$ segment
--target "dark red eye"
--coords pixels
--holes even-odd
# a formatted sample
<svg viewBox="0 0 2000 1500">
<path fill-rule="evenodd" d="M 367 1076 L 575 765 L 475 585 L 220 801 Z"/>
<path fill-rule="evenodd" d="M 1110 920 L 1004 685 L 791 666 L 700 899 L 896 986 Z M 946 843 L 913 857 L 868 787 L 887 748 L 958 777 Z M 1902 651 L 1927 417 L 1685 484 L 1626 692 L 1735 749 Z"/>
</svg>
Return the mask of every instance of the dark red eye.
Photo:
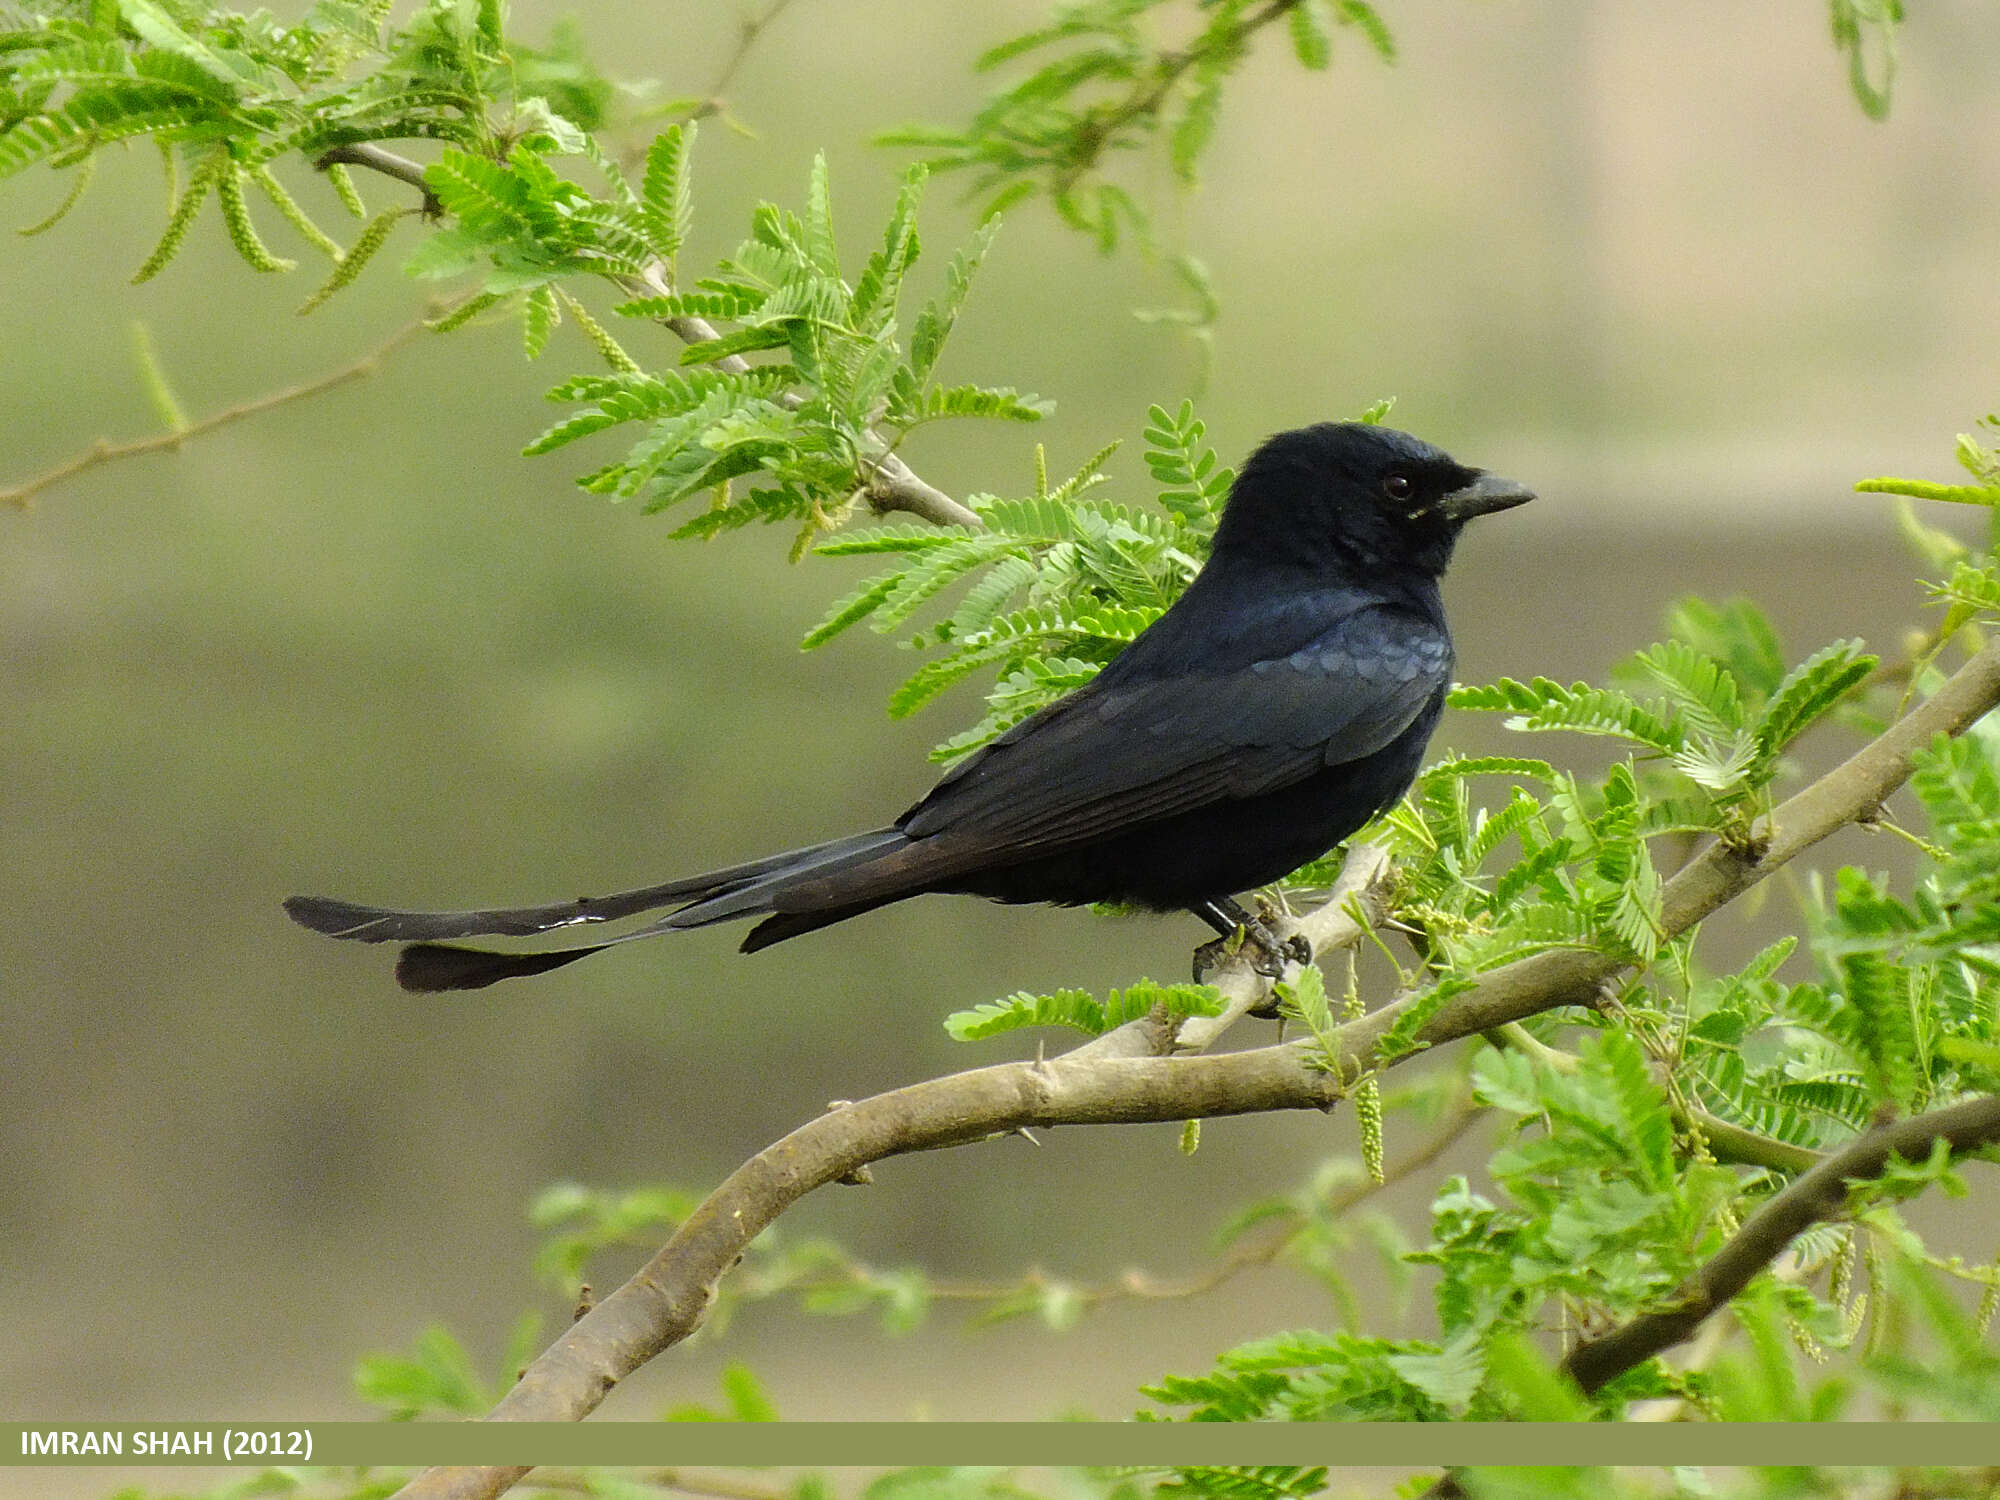
<svg viewBox="0 0 2000 1500">
<path fill-rule="evenodd" d="M 1391 499 L 1400 501 L 1409 499 L 1413 493 L 1414 487 L 1410 478 L 1403 474 L 1391 474 L 1384 479 L 1382 485 L 1383 493 Z"/>
</svg>

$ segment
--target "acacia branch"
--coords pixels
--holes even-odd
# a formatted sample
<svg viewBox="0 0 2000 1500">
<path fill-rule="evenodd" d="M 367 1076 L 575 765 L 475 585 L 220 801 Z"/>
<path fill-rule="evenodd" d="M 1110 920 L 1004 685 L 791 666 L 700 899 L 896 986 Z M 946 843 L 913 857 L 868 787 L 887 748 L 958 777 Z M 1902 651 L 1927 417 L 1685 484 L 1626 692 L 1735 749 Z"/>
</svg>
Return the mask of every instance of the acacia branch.
<svg viewBox="0 0 2000 1500">
<path fill-rule="evenodd" d="M 955 525 L 974 530 L 986 529 L 978 514 L 921 478 L 884 443 L 880 453 L 862 457 L 867 473 L 863 492 L 876 512 L 906 512 L 935 525 Z M 426 184 L 423 165 L 372 143 L 329 150 L 318 159 L 318 166 L 346 164 L 366 167 L 418 188 L 425 193 L 425 212 L 435 215 L 443 211 Z M 668 297 L 674 292 L 663 265 L 656 261 L 636 277 L 617 277 L 618 282 L 641 297 Z M 688 344 L 706 343 L 721 336 L 711 323 L 697 316 L 661 318 L 661 323 Z M 714 361 L 713 369 L 741 374 L 752 367 L 738 354 Z M 788 405 L 802 404 L 796 394 L 785 398 Z"/>
<path fill-rule="evenodd" d="M 1700 1136 L 1714 1159 L 1789 1173 L 1805 1172 L 1824 1159 L 1822 1152 L 1767 1136 L 1727 1121 L 1695 1105 L 1683 1103 L 1669 1081 L 1668 1110 L 1677 1129 Z M 1508 1022 L 1485 1034 L 1487 1040 L 1497 1047 L 1511 1048 L 1560 1073 L 1573 1074 L 1581 1067 L 1581 1060 L 1573 1053 L 1546 1045 L 1531 1035 L 1517 1022 Z"/>
<path fill-rule="evenodd" d="M 426 326 L 421 319 L 404 327 L 355 362 L 325 376 L 235 405 L 157 436 L 116 445 L 100 438 L 85 453 L 12 487 L 0 489 L 0 500 L 25 510 L 36 494 L 103 464 L 158 452 L 179 450 L 183 443 L 241 420 L 307 398 L 376 373 L 383 361 Z"/>
<path fill-rule="evenodd" d="M 1306 1209 L 1297 1210 L 1240 1239 L 1211 1264 L 1199 1270 L 1167 1277 L 1133 1265 L 1098 1283 L 1064 1283 L 1064 1291 L 1078 1305 L 1091 1308 L 1131 1300 L 1155 1301 L 1184 1300 L 1209 1294 L 1249 1270 L 1273 1264 L 1320 1222 L 1336 1219 L 1437 1161 L 1489 1114 L 1488 1108 L 1463 1098 L 1426 1141 L 1387 1166 L 1379 1179 L 1364 1175 Z M 1012 1302 L 1050 1284 L 1050 1278 L 1038 1270 L 1012 1281 L 932 1279 L 925 1282 L 924 1294 L 930 1301 L 991 1304 Z M 877 1284 L 880 1272 L 863 1261 L 845 1255 L 828 1267 L 826 1275 L 802 1281 L 784 1280 L 781 1288 L 811 1294 L 832 1287 L 865 1289 Z"/>
<path fill-rule="evenodd" d="M 718 1282 L 757 1234 L 806 1193 L 891 1156 L 989 1139 L 1026 1127 L 1186 1120 L 1288 1109 L 1333 1109 L 1360 1071 L 1397 1065 L 1416 1053 L 1381 1056 L 1381 1039 L 1398 1018 L 1425 999 L 1414 994 L 1337 1029 L 1329 1040 L 1342 1069 L 1325 1068 L 1326 1049 L 1312 1039 L 1215 1056 L 1089 1056 L 1084 1049 L 1055 1059 L 987 1067 L 905 1087 L 837 1109 L 803 1126 L 748 1161 L 702 1203 L 647 1266 L 549 1346 L 490 1415 L 489 1420 L 578 1420 L 596 1407 L 616 1383 L 696 1328 Z M 1957 735 L 2000 702 L 2000 639 L 1984 648 L 1928 700 L 1841 765 L 1780 806 L 1749 849 L 1716 844 L 1681 870 L 1663 890 L 1662 927 L 1668 936 L 1682 932 L 1845 824 L 1870 814 L 1910 776 L 1914 755 L 1937 735 Z M 1631 960 L 1587 951 L 1559 949 L 1493 970 L 1431 1013 L 1417 1034 L 1427 1046 L 1437 1046 L 1565 1005 L 1589 1003 Z M 517 1467 L 429 1469 L 399 1492 L 400 1500 L 492 1500 L 528 1471 Z M 1845 1152 L 1806 1175 L 1823 1182 Z"/>
<path fill-rule="evenodd" d="M 1850 1185 L 1880 1177 L 1896 1157 L 1910 1162 L 1927 1159 L 1936 1141 L 1945 1141 L 1955 1153 L 2000 1142 L 2000 1096 L 1983 1096 L 1872 1130 L 1800 1176 L 1773 1198 L 1681 1289 L 1672 1306 L 1646 1314 L 1573 1348 L 1560 1367 L 1589 1394 L 1649 1358 L 1692 1337 L 1705 1320 L 1735 1297 L 1802 1232 L 1816 1223 L 1840 1217 L 1848 1205 Z"/>
<path fill-rule="evenodd" d="M 761 14 L 745 18 L 741 24 L 737 42 L 731 54 L 708 89 L 706 97 L 689 115 L 690 120 L 726 113 L 726 94 L 762 33 L 780 17 L 793 0 L 773 0 L 772 4 Z"/>
<path fill-rule="evenodd" d="M 427 183 L 424 165 L 373 142 L 364 142 L 330 148 L 314 160 L 314 167 L 321 171 L 336 165 L 351 165 L 365 167 L 416 188 L 423 196 L 423 212 L 432 219 L 443 215 L 443 206 Z"/>
<path fill-rule="evenodd" d="M 1124 127 L 1139 119 L 1157 115 L 1182 76 L 1219 55 L 1244 48 L 1254 34 L 1295 8 L 1301 0 L 1268 0 L 1263 7 L 1240 18 L 1228 32 L 1205 32 L 1185 50 L 1158 53 L 1151 75 L 1137 80 L 1124 99 L 1091 111 L 1083 120 L 1080 138 L 1056 179 L 1061 190 L 1073 189 L 1086 170 L 1096 165 Z"/>
</svg>

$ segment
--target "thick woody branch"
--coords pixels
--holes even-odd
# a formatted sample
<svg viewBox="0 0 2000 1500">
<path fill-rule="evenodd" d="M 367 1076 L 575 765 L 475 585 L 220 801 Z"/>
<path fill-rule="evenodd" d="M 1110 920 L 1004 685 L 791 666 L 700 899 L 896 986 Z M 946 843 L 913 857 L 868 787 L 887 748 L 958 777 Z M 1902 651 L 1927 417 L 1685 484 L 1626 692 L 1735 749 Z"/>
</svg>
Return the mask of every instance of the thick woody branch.
<svg viewBox="0 0 2000 1500">
<path fill-rule="evenodd" d="M 1131 1123 L 1335 1106 L 1349 1086 L 1348 1059 L 1363 1070 L 1407 1060 L 1379 1056 L 1382 1036 L 1422 996 L 1409 996 L 1337 1030 L 1331 1039 L 1341 1072 L 1321 1066 L 1325 1053 L 1310 1040 L 1215 1056 L 1105 1056 L 1079 1051 L 1050 1061 L 1005 1064 L 920 1083 L 844 1107 L 801 1127 L 739 1168 L 683 1225 L 646 1267 L 578 1322 L 532 1364 L 491 1415 L 491 1420 L 576 1420 L 592 1411 L 619 1380 L 695 1329 L 717 1282 L 758 1233 L 807 1192 L 890 1156 L 987 1139 L 1028 1126 Z M 2000 640 L 1982 650 L 1931 698 L 1851 758 L 1779 807 L 1755 848 L 1712 847 L 1675 876 L 1663 893 L 1662 925 L 1669 935 L 1683 931 L 1845 824 L 1871 813 L 1910 776 L 1914 755 L 1937 735 L 1958 735 L 2000 701 Z M 1568 950 L 1538 955 L 1491 972 L 1429 1016 L 1418 1035 L 1435 1047 L 1564 1005 L 1586 1004 L 1628 965 L 1618 957 Z M 464 1500 L 501 1495 L 525 1470 L 514 1469 L 433 1469 L 406 1485 L 401 1500 Z M 1947 1129 L 1972 1140 L 1987 1118 L 1968 1106 L 1927 1118 L 1928 1139 Z M 1842 1152 L 1799 1179 L 1823 1185 L 1861 1174 L 1870 1157 Z M 1874 1170 L 1908 1137 L 1891 1130 L 1866 1138 L 1882 1153 Z M 1817 1185 L 1793 1202 L 1824 1203 Z"/>
<path fill-rule="evenodd" d="M 1847 1207 L 1850 1185 L 1881 1177 L 1893 1159 L 1926 1160 L 1936 1141 L 1945 1141 L 1955 1153 L 2000 1142 L 2000 1097 L 1986 1096 L 1874 1129 L 1797 1178 L 1762 1208 L 1686 1285 L 1671 1307 L 1640 1316 L 1610 1332 L 1575 1346 L 1561 1366 L 1587 1392 L 1593 1392 L 1647 1359 L 1692 1337 L 1705 1321 L 1738 1294 L 1800 1234 L 1815 1223 L 1840 1217 Z"/>
</svg>

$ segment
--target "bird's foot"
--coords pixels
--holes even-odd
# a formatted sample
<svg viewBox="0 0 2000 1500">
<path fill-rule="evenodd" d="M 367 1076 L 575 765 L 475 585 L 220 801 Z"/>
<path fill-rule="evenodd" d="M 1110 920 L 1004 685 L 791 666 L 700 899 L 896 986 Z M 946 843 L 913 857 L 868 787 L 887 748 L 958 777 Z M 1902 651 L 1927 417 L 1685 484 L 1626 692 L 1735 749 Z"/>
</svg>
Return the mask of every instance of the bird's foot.
<svg viewBox="0 0 2000 1500">
<path fill-rule="evenodd" d="M 1288 964 L 1305 965 L 1313 959 L 1311 945 L 1300 933 L 1282 937 L 1262 918 L 1257 916 L 1240 925 L 1234 933 L 1202 945 L 1194 951 L 1193 976 L 1198 984 L 1205 974 L 1232 955 L 1244 952 L 1253 971 L 1269 979 L 1281 979 Z"/>
</svg>

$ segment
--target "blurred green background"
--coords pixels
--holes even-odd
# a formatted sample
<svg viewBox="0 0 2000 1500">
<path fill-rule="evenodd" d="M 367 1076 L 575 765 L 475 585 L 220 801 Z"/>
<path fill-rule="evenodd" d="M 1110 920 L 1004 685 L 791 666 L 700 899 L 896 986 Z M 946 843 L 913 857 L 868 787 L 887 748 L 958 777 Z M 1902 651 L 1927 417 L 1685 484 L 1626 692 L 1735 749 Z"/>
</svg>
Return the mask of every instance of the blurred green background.
<svg viewBox="0 0 2000 1500">
<path fill-rule="evenodd" d="M 285 922 L 277 900 L 300 889 L 420 906 L 525 901 L 640 883 L 883 822 L 929 785 L 924 749 L 970 720 L 971 689 L 902 724 L 883 711 L 910 658 L 864 633 L 807 657 L 795 643 L 862 564 L 786 561 L 775 533 L 670 545 L 666 525 L 573 488 L 592 455 L 515 456 L 552 413 L 541 392 L 595 358 L 571 329 L 530 366 L 510 326 L 412 342 L 373 376 L 158 456 L 97 469 L 0 522 L 0 1409 L 28 1418 L 357 1415 L 350 1366 L 441 1319 L 490 1360 L 521 1307 L 567 1310 L 531 1277 L 526 1203 L 550 1180 L 703 1185 L 827 1104 L 1020 1051 L 950 1044 L 937 1018 L 1014 989 L 1180 977 L 1202 932 L 1190 918 L 1118 922 L 934 897 L 744 960 L 722 932 L 639 946 L 481 995 L 419 1002 L 394 990 L 385 951 L 324 943 Z M 1383 6 L 1403 56 L 1387 68 L 1350 38 L 1331 75 L 1303 74 L 1274 37 L 1229 90 L 1203 190 L 1173 212 L 1224 301 L 1203 415 L 1230 460 L 1270 431 L 1399 397 L 1392 421 L 1539 489 L 1541 503 L 1473 530 L 1449 584 L 1463 676 L 1593 676 L 1655 634 L 1665 603 L 1684 592 L 1759 597 L 1798 656 L 1839 635 L 1891 646 L 1921 605 L 1887 505 L 1849 486 L 1883 471 L 1947 478 L 1951 436 L 1996 400 L 1995 249 L 2000 231 L 2000 31 L 1985 0 L 1935 0 L 1904 30 L 1894 115 L 1876 126 L 1854 106 L 1818 0 L 1759 6 L 1467 2 Z M 253 277 L 210 221 L 157 282 L 127 285 L 161 223 L 157 164 L 134 151 L 53 234 L 5 243 L 1 483 L 14 483 L 88 447 L 156 430 L 129 351 L 140 319 L 194 417 L 341 366 L 420 312 L 426 291 L 389 270 L 418 238 L 405 226 L 381 267 L 308 321 L 291 317 L 316 275 Z M 916 1261 L 945 1276 L 1169 1274 L 1196 1265 L 1231 1205 L 1300 1182 L 1352 1129 L 1317 1117 L 1217 1122 L 1186 1160 L 1171 1128 L 1053 1134 L 884 1164 L 872 1188 L 828 1190 L 792 1217 L 884 1266 Z M 747 1359 L 791 1418 L 1122 1416 L 1142 1380 L 1327 1311 L 1302 1282 L 1261 1272 L 1197 1302 L 1116 1307 L 1064 1338 L 1020 1325 L 968 1336 L 947 1312 L 912 1337 L 758 1308 L 621 1388 L 612 1415 L 711 1398 L 722 1363 Z M 895 123 L 961 121 L 981 97 L 969 61 L 1041 7 L 798 0 L 755 46 L 729 96 L 757 139 L 704 129 L 691 266 L 731 247 L 757 198 L 797 202 L 813 150 L 826 149 L 850 253 L 877 233 L 904 160 L 865 141 Z M 1055 398 L 1042 427 L 928 429 L 906 456 L 950 492 L 1024 489 L 1038 441 L 1061 471 L 1119 436 L 1118 494 L 1142 493 L 1136 438 L 1147 403 L 1185 395 L 1200 361 L 1187 340 L 1131 316 L 1173 292 L 1130 257 L 1103 258 L 1038 206 L 1015 211 L 976 288 L 946 371 Z M 612 73 L 701 93 L 734 45 L 740 5 L 514 6 L 525 36 L 569 13 Z M 930 278 L 971 222 L 945 177 L 923 216 Z M 60 191 L 40 175 L 7 184 L 7 223 L 38 220 Z M 1438 745 L 1494 745 L 1497 726 L 1456 717 Z M 620 330 L 642 360 L 673 360 L 669 334 Z M 1444 1168 L 1390 1198 L 1412 1224 Z M 332 221 L 331 194 L 296 172 L 294 187 Z M 1885 861 L 1853 833 L 1834 857 Z"/>
</svg>

